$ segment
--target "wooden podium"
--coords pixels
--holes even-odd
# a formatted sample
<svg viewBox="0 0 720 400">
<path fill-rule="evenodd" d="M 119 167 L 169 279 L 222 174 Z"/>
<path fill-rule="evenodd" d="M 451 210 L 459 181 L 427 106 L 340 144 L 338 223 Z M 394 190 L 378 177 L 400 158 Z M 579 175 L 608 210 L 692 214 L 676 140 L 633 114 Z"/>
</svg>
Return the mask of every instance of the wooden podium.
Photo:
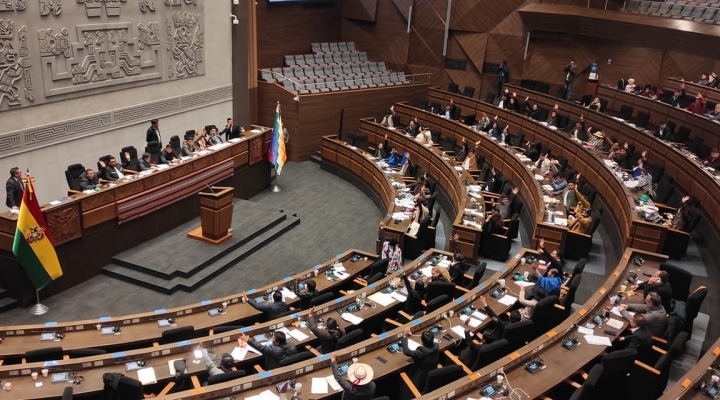
<svg viewBox="0 0 720 400">
<path fill-rule="evenodd" d="M 195 229 L 187 234 L 187 237 L 199 240 L 216 245 L 222 243 L 233 235 L 227 231 L 231 228 L 233 210 L 233 197 L 234 188 L 230 187 L 213 187 L 210 189 L 199 192 L 200 198 L 200 207 L 201 227 Z"/>
</svg>

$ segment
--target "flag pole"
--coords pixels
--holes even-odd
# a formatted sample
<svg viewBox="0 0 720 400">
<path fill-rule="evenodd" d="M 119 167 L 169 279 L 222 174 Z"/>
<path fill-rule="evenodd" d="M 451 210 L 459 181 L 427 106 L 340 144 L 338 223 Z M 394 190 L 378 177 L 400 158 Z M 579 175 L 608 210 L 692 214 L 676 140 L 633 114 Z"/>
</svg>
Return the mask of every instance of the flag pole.
<svg viewBox="0 0 720 400">
<path fill-rule="evenodd" d="M 43 315 L 48 312 L 49 308 L 41 303 L 40 301 L 39 290 L 36 290 L 36 296 L 37 302 L 30 310 L 30 314 L 35 315 Z"/>
<path fill-rule="evenodd" d="M 276 173 L 275 176 L 275 184 L 273 189 L 272 192 L 277 193 L 281 191 L 281 188 L 278 187 L 277 183 L 279 175 L 277 172 L 277 169 L 275 168 Z"/>
</svg>

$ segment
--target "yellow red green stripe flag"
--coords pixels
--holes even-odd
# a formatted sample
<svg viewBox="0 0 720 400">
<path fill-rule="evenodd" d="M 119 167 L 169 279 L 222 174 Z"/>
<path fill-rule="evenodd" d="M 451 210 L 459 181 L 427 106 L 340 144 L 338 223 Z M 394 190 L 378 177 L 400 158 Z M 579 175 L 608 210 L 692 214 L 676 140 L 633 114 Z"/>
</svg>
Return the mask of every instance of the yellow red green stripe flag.
<svg viewBox="0 0 720 400">
<path fill-rule="evenodd" d="M 38 291 L 63 274 L 41 210 L 31 180 L 28 180 L 25 187 L 13 245 L 13 251 Z"/>
<path fill-rule="evenodd" d="M 268 156 L 270 163 L 274 165 L 277 174 L 279 175 L 287 158 L 284 135 L 284 129 L 281 117 L 281 111 L 280 104 L 278 101 L 276 108 L 271 145 L 268 152 Z"/>
</svg>

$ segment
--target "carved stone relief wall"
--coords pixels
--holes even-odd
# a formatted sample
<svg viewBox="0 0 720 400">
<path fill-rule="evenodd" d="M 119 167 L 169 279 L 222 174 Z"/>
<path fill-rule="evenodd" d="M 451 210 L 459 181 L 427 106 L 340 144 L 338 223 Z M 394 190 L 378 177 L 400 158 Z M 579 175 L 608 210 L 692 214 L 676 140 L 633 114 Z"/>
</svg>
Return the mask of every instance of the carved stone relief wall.
<svg viewBox="0 0 720 400">
<path fill-rule="evenodd" d="M 204 75 L 205 71 L 204 54 L 204 0 L 0 0 L 0 112 L 87 95 Z"/>
</svg>

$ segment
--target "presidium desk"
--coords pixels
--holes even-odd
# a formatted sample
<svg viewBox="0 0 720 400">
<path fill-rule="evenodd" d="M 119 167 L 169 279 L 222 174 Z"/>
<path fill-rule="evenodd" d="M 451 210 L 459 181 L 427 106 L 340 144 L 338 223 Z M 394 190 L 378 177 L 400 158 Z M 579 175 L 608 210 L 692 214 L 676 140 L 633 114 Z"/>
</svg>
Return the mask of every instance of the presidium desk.
<svg viewBox="0 0 720 400">
<path fill-rule="evenodd" d="M 235 188 L 235 197 L 247 199 L 269 187 L 271 179 L 267 155 L 272 133 L 270 128 L 253 126 L 240 141 L 145 176 L 135 176 L 112 185 L 103 185 L 102 189 L 91 194 L 75 193 L 41 207 L 52 237 L 64 275 L 43 290 L 43 295 L 49 296 L 70 288 L 99 274 L 102 267 L 110 263 L 111 257 L 153 238 L 197 217 L 200 209 L 198 193 L 208 185 L 221 185 Z M 0 215 L 0 262 L 3 266 L 3 272 L 0 276 L 0 285 L 25 306 L 34 300 L 34 288 L 11 251 L 18 216 L 5 212 Z M 173 249 L 165 249 L 170 257 Z"/>
</svg>

